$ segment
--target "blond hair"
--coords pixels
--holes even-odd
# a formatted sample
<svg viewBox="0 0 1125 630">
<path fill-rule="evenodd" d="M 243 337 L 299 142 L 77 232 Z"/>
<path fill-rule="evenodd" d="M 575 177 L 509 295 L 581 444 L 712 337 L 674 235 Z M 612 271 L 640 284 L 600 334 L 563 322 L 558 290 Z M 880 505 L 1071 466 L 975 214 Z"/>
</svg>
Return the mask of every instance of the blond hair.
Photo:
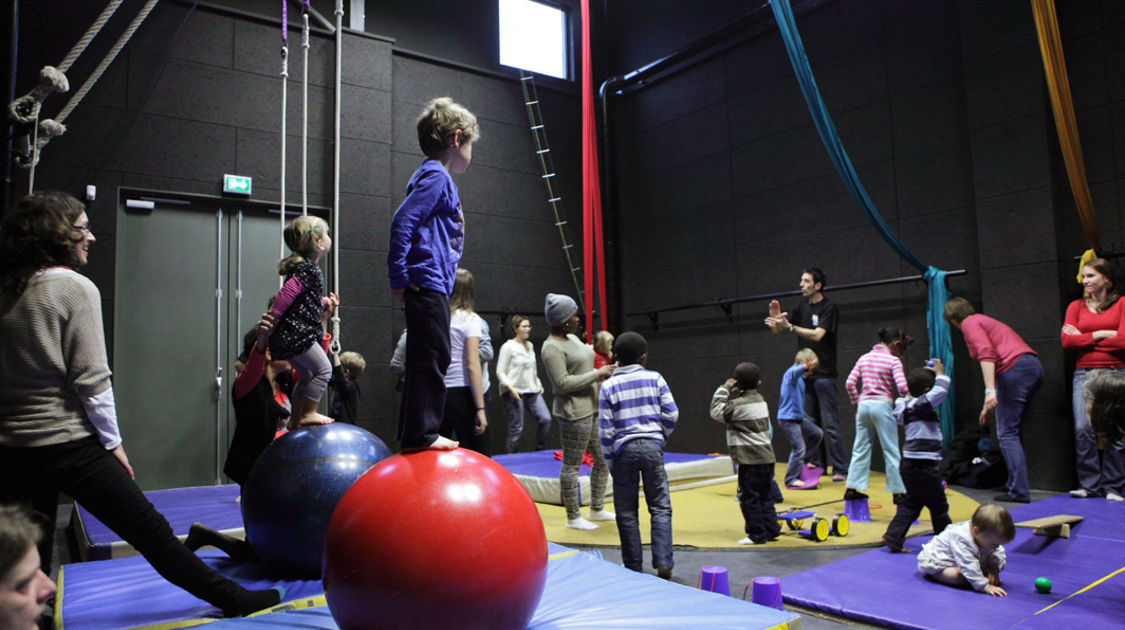
<svg viewBox="0 0 1125 630">
<path fill-rule="evenodd" d="M 810 348 L 806 347 L 798 350 L 794 360 L 794 365 L 801 364 L 814 359 L 818 360 L 818 357 L 815 352 L 815 351 Z"/>
<path fill-rule="evenodd" d="M 352 380 L 358 379 L 364 371 L 366 364 L 364 357 L 359 353 L 352 351 L 348 351 L 340 354 L 339 359 L 342 366 L 347 369 Z"/>
<path fill-rule="evenodd" d="M 456 272 L 454 285 L 449 298 L 449 302 L 451 311 L 459 310 L 463 310 L 471 313 L 474 312 L 475 288 L 474 277 L 467 269 L 462 268 L 458 268 Z"/>
<path fill-rule="evenodd" d="M 289 275 L 296 267 L 300 263 L 315 256 L 317 247 L 321 240 L 328 234 L 329 227 L 325 219 L 312 215 L 302 215 L 291 220 L 285 227 L 283 231 L 284 242 L 293 253 L 279 262 L 278 271 L 280 275 Z"/>
<path fill-rule="evenodd" d="M 458 129 L 462 131 L 462 142 L 473 142 L 480 139 L 480 132 L 476 117 L 472 112 L 449 97 L 439 97 L 431 100 L 426 104 L 418 118 L 416 124 L 420 148 L 427 157 L 439 159 L 444 151 L 452 144 L 452 137 Z"/>
<path fill-rule="evenodd" d="M 607 355 L 612 350 L 614 339 L 614 335 L 606 330 L 600 330 L 594 334 L 594 349 Z"/>
</svg>

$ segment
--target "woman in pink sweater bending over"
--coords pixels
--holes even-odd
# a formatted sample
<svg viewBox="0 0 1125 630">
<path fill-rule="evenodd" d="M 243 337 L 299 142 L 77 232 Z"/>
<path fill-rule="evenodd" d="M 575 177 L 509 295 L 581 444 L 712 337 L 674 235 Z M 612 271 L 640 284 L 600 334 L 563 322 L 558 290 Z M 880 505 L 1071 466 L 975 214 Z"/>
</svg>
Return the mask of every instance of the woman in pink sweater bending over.
<svg viewBox="0 0 1125 630">
<path fill-rule="evenodd" d="M 979 363 L 985 387 L 985 395 L 979 421 L 982 426 L 995 414 L 997 437 L 1002 455 L 1008 468 L 1007 491 L 994 497 L 994 501 L 1025 503 L 1030 501 L 1027 461 L 1022 445 L 1022 423 L 1028 412 L 1032 400 L 1042 385 L 1043 369 L 1035 351 L 1009 326 L 993 318 L 977 313 L 965 298 L 955 297 L 946 302 L 943 312 L 943 318 L 963 333 L 971 358 Z"/>
</svg>

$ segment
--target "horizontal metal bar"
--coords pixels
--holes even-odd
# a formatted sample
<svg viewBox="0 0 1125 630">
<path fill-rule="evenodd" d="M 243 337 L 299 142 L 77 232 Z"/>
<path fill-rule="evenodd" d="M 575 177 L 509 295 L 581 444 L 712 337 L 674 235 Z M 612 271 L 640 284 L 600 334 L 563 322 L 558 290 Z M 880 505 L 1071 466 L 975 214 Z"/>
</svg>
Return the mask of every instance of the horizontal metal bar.
<svg viewBox="0 0 1125 630">
<path fill-rule="evenodd" d="M 734 298 L 726 298 L 693 304 L 668 307 L 657 309 L 648 309 L 626 313 L 627 316 L 648 315 L 701 308 L 718 307 L 745 302 L 776 298 L 801 294 L 799 289 L 786 291 Z M 907 282 L 925 280 L 921 274 L 894 278 L 845 284 L 828 287 L 826 290 L 835 291 L 903 283 Z M 960 269 L 946 272 L 946 276 L 954 276 L 965 275 L 968 271 Z"/>
</svg>

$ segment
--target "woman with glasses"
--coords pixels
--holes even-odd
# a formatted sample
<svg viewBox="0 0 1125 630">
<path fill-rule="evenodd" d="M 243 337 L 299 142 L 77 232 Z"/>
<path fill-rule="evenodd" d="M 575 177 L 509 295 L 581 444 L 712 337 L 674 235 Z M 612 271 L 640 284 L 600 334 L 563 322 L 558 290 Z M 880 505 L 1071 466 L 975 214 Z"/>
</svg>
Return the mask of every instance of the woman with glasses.
<svg viewBox="0 0 1125 630">
<path fill-rule="evenodd" d="M 119 432 L 105 344 L 99 291 L 91 281 L 73 270 L 86 264 L 90 245 L 95 242 L 83 204 L 67 193 L 39 192 L 21 199 L 0 224 L 0 502 L 23 504 L 41 515 L 43 534 L 38 546 L 43 570 L 49 572 L 59 491 L 65 492 L 139 551 L 165 579 L 221 609 L 224 616 L 241 616 L 279 603 L 280 589 L 250 591 L 214 572 L 174 537 L 166 519 L 156 511 L 137 486 Z"/>
</svg>

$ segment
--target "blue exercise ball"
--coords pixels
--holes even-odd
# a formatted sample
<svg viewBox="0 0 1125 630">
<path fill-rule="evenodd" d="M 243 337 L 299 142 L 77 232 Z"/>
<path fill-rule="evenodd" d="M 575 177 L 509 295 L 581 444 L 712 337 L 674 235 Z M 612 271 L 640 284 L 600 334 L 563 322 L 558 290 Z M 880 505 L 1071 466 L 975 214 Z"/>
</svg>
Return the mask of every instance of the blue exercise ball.
<svg viewBox="0 0 1125 630">
<path fill-rule="evenodd" d="M 391 455 L 390 450 L 378 437 L 356 426 L 342 423 L 297 428 L 283 435 L 271 444 L 259 455 L 242 487 L 242 513 L 247 540 L 261 561 L 282 576 L 307 579 L 320 578 L 325 531 L 337 504 L 355 480 L 377 463 Z"/>
</svg>

